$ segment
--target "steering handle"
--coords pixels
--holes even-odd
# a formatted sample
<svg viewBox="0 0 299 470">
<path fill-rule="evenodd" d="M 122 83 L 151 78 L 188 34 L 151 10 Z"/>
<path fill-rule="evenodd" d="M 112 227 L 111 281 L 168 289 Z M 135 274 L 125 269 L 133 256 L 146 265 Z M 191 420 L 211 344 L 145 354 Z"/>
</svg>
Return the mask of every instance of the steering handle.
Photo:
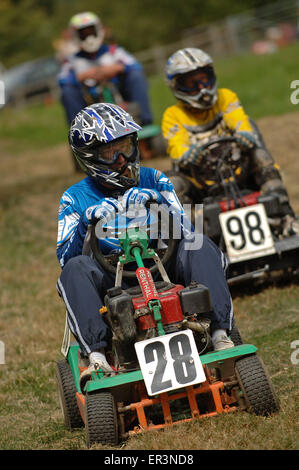
<svg viewBox="0 0 299 470">
<path fill-rule="evenodd" d="M 108 255 L 104 255 L 102 251 L 96 235 L 96 227 L 97 221 L 94 221 L 91 225 L 90 239 L 90 243 L 93 254 L 95 259 L 100 265 L 103 269 L 114 275 L 116 274 L 117 268 L 112 264 L 118 261 L 119 254 Z M 166 212 L 170 219 L 169 230 L 169 234 L 168 245 L 164 254 L 161 259 L 162 264 L 165 265 L 172 257 L 179 241 L 179 239 L 173 239 L 173 216 L 171 212 L 164 209 L 161 205 L 161 212 Z M 135 278 L 136 276 L 135 270 L 133 271 L 126 270 L 124 269 L 122 273 L 124 278 Z M 159 269 L 156 263 L 149 268 L 152 274 L 156 272 Z M 148 209 L 149 203 L 147 203 L 146 208 Z M 158 252 L 162 250 L 159 249 L 154 251 Z"/>
</svg>

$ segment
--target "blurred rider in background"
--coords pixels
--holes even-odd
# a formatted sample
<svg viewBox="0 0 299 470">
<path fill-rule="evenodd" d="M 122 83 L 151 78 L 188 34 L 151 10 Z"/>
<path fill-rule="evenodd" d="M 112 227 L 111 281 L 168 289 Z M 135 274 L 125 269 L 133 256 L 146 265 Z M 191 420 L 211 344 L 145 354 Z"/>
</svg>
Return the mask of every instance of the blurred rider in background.
<svg viewBox="0 0 299 470">
<path fill-rule="evenodd" d="M 241 149 L 250 155 L 250 171 L 256 186 L 263 194 L 276 193 L 279 197 L 280 203 L 283 209 L 283 234 L 288 235 L 299 233 L 299 224 L 290 205 L 288 195 L 280 174 L 279 169 L 265 145 L 256 124 L 247 116 L 236 94 L 231 90 L 224 88 L 218 89 L 216 76 L 212 58 L 202 50 L 195 48 L 187 48 L 176 51 L 168 60 L 166 66 L 166 80 L 178 103 L 166 109 L 162 119 L 162 131 L 168 147 L 168 153 L 172 160 L 174 171 L 171 177 L 176 192 L 182 203 L 201 202 L 206 195 L 203 187 L 191 176 L 190 167 L 195 165 L 204 173 L 201 163 L 203 155 L 203 145 L 214 138 L 226 136 L 234 136 Z"/>
<path fill-rule="evenodd" d="M 137 103 L 139 107 L 140 125 L 151 124 L 153 120 L 149 102 L 147 82 L 141 65 L 134 57 L 123 48 L 117 45 L 109 45 L 104 42 L 104 28 L 98 16 L 91 12 L 83 12 L 73 16 L 70 21 L 70 27 L 74 43 L 78 46 L 78 51 L 67 58 L 63 64 L 58 79 L 62 94 L 61 99 L 66 112 L 69 126 L 78 112 L 86 106 L 99 101 L 97 88 L 98 84 L 104 81 L 110 81 L 114 83 L 124 100 L 130 103 Z"/>
</svg>

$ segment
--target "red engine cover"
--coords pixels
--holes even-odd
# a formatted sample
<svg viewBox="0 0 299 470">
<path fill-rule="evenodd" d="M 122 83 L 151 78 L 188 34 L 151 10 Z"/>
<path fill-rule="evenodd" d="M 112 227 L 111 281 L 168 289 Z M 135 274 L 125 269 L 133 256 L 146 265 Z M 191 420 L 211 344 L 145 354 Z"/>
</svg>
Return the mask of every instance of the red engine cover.
<svg viewBox="0 0 299 470">
<path fill-rule="evenodd" d="M 254 192 L 244 196 L 242 196 L 241 204 L 241 207 L 250 206 L 258 203 L 258 197 L 260 196 L 260 192 Z M 228 201 L 220 201 L 218 202 L 221 208 L 221 212 L 226 212 L 226 211 L 235 209 L 235 203 L 233 199 L 232 199 Z M 243 204 L 242 202 L 243 200 L 244 202 Z"/>
<path fill-rule="evenodd" d="M 162 324 L 170 324 L 181 321 L 184 319 L 182 311 L 178 294 L 178 292 L 184 288 L 182 285 L 177 285 L 172 288 L 166 291 L 158 293 L 158 297 L 162 307 L 161 312 Z M 140 316 L 137 320 L 138 327 L 142 330 L 150 328 L 154 328 L 156 325 L 155 321 L 152 315 L 149 314 Z M 137 297 L 132 299 L 133 305 L 135 310 L 143 308 L 148 306 L 144 298 L 145 297 Z"/>
</svg>

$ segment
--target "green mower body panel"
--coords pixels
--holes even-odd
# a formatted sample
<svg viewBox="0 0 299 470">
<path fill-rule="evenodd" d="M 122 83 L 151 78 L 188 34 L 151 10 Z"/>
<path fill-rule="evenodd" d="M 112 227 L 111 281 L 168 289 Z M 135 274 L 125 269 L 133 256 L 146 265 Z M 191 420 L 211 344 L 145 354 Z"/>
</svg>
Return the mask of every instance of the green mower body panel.
<svg viewBox="0 0 299 470">
<path fill-rule="evenodd" d="M 123 372 L 111 377 L 104 377 L 101 371 L 97 373 L 92 373 L 92 379 L 85 385 L 85 392 L 88 393 L 101 389 L 108 389 L 144 380 L 140 369 L 132 372 Z M 221 351 L 208 353 L 200 356 L 201 364 L 210 367 L 214 367 L 221 366 L 226 361 L 231 360 L 235 361 L 240 357 L 255 354 L 257 349 L 254 345 L 248 344 L 244 344 Z M 77 391 L 82 394 L 79 383 L 78 354 L 79 350 L 79 346 L 77 343 L 73 343 L 70 347 L 68 355 L 68 359 L 73 375 Z"/>
</svg>

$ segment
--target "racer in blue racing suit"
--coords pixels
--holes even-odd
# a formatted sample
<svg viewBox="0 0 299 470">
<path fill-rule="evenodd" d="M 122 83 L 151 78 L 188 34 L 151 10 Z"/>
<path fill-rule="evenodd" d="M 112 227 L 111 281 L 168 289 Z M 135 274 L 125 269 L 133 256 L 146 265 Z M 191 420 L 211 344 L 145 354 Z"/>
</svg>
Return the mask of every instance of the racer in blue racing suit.
<svg viewBox="0 0 299 470">
<path fill-rule="evenodd" d="M 58 81 L 61 88 L 61 100 L 66 112 L 68 123 L 72 122 L 78 112 L 88 105 L 98 101 L 98 84 L 104 81 L 111 81 L 117 88 L 125 101 L 137 103 L 139 107 L 140 119 L 140 125 L 152 124 L 153 119 L 149 102 L 147 82 L 141 65 L 134 57 L 123 48 L 117 45 L 109 45 L 104 42 L 104 29 L 100 20 L 94 13 L 84 12 L 73 16 L 70 21 L 70 27 L 79 50 L 65 61 L 58 77 Z"/>
<path fill-rule="evenodd" d="M 97 363 L 106 373 L 112 372 L 105 356 L 105 348 L 107 344 L 108 327 L 99 313 L 107 289 L 114 286 L 115 280 L 92 258 L 89 241 L 89 229 L 91 221 L 105 218 L 108 222 L 123 208 L 130 209 L 143 206 L 148 202 L 152 201 L 158 204 L 165 204 L 184 221 L 184 212 L 173 189 L 172 183 L 163 173 L 152 168 L 139 166 L 139 151 L 136 132 L 141 128 L 130 115 L 117 105 L 112 104 L 98 103 L 85 108 L 79 112 L 71 126 L 69 134 L 69 142 L 75 157 L 88 176 L 65 191 L 60 201 L 57 248 L 57 255 L 62 268 L 62 272 L 57 284 L 58 292 L 66 304 L 70 329 L 76 338 L 83 353 L 89 357 L 90 367 L 83 374 L 90 373 Z M 205 285 L 209 289 L 213 310 L 211 321 L 212 340 L 215 350 L 225 349 L 234 346 L 227 334 L 233 327 L 233 307 L 225 276 L 226 261 L 222 253 L 212 241 L 203 235 L 202 246 L 193 250 L 186 249 L 186 237 L 179 241 L 171 281 L 180 283 L 187 286 L 193 280 Z M 118 239 L 102 238 L 100 242 L 103 252 L 108 253 L 119 249 Z M 188 232 L 183 223 L 182 228 L 183 235 Z"/>
</svg>

